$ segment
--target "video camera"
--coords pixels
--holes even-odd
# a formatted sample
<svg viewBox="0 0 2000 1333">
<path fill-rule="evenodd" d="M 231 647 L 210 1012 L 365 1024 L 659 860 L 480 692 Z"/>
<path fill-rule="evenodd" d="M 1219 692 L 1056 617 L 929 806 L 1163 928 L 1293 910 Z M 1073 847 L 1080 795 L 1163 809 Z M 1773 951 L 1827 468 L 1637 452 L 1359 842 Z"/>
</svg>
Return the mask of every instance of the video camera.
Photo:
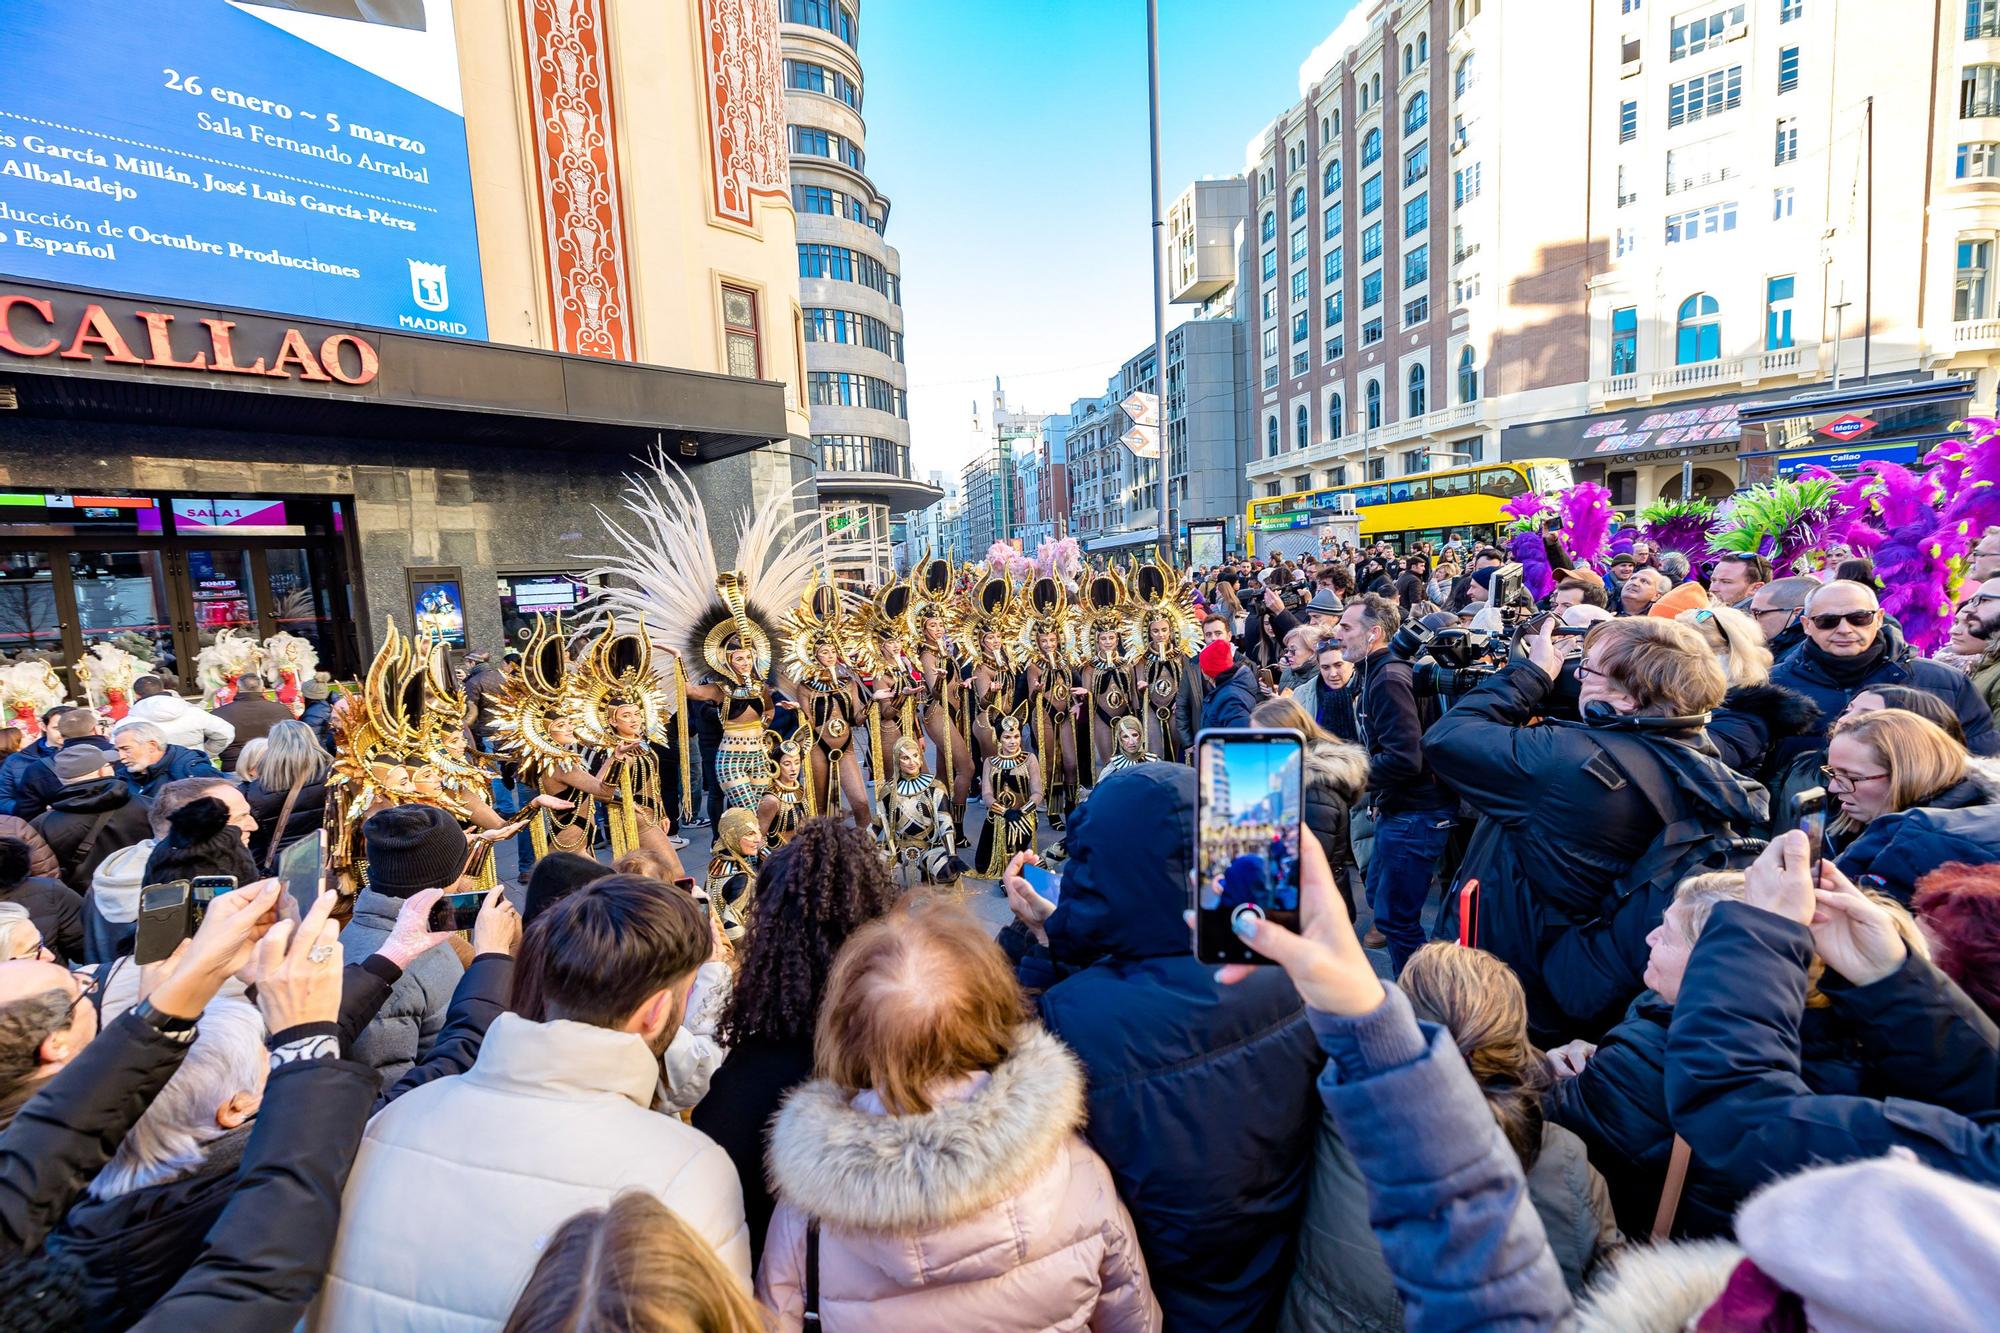
<svg viewBox="0 0 2000 1333">
<path fill-rule="evenodd" d="M 1525 655 L 1520 643 L 1534 609 L 1534 600 L 1525 588 L 1523 570 L 1518 563 L 1508 563 L 1495 570 L 1489 585 L 1488 603 L 1498 609 L 1505 629 L 1501 632 L 1455 627 L 1431 630 L 1414 621 L 1403 624 L 1387 643 L 1392 655 L 1413 665 L 1413 691 L 1419 698 L 1432 697 L 1455 701 L 1504 665 Z"/>
</svg>

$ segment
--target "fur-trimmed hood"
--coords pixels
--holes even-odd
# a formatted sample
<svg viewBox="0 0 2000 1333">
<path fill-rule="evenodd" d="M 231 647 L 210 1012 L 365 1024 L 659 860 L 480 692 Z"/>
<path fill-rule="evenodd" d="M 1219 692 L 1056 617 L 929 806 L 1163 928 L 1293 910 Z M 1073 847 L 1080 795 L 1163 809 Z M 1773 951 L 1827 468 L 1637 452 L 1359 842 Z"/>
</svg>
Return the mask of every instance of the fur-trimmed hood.
<svg viewBox="0 0 2000 1333">
<path fill-rule="evenodd" d="M 960 1222 L 1010 1197 L 1047 1168 L 1085 1122 L 1084 1079 L 1079 1063 L 1063 1044 L 1037 1026 L 1027 1026 L 1013 1053 L 968 1094 L 919 1115 L 877 1115 L 828 1081 L 815 1080 L 790 1093 L 773 1122 L 767 1169 L 777 1198 L 796 1209 L 842 1231 L 920 1235 Z"/>
<path fill-rule="evenodd" d="M 1743 1255 L 1742 1249 L 1724 1240 L 1628 1246 L 1607 1271 L 1593 1280 L 1572 1318 L 1563 1325 L 1563 1333 L 1680 1333 L 1718 1298 Z"/>
<path fill-rule="evenodd" d="M 1813 731 L 1822 711 L 1814 700 L 1795 690 L 1767 683 L 1756 685 L 1740 685 L 1729 689 L 1721 705 L 1722 709 L 1748 713 L 1762 720 L 1772 737 L 1800 735 Z"/>
<path fill-rule="evenodd" d="M 1343 804 L 1351 805 L 1360 799 L 1366 787 L 1368 775 L 1367 751 L 1356 745 L 1342 742 L 1320 742 L 1309 747 L 1305 769 L 1306 782 L 1313 786 L 1325 785 L 1333 789 Z"/>
</svg>

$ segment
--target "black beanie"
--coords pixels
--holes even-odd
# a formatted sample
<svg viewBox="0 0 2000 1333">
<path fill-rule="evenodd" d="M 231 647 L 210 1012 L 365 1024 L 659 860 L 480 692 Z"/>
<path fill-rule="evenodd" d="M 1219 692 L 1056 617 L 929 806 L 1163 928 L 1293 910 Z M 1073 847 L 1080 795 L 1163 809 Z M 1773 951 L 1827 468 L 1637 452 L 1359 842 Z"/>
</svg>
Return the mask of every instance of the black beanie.
<svg viewBox="0 0 2000 1333">
<path fill-rule="evenodd" d="M 151 884 L 204 875 L 225 875 L 234 877 L 240 887 L 259 878 L 256 865 L 245 846 L 240 832 L 230 824 L 230 810 L 216 797 L 201 797 L 176 810 L 169 818 L 169 833 L 155 843 L 148 858 L 142 883 Z"/>
<path fill-rule="evenodd" d="M 450 887 L 463 873 L 469 852 L 468 839 L 456 821 L 446 812 L 428 805 L 402 805 L 383 810 L 367 819 L 363 827 L 368 865 L 368 888 L 395 897 L 408 897 L 429 888 Z"/>
</svg>

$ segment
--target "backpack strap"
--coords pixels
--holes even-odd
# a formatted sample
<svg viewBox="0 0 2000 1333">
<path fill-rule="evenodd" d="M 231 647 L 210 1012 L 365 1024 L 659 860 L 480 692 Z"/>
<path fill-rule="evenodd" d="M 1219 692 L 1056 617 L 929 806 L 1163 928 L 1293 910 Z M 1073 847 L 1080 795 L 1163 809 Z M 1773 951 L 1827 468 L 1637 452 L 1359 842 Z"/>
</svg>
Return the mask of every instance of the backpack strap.
<svg viewBox="0 0 2000 1333">
<path fill-rule="evenodd" d="M 1669 1240 L 1690 1165 L 1691 1148 L 1687 1141 L 1679 1135 L 1675 1135 L 1651 1235 L 1653 1242 L 1659 1244 Z"/>
<path fill-rule="evenodd" d="M 809 1330 L 821 1328 L 819 1288 L 819 1221 L 815 1218 L 809 1218 L 807 1224 L 805 1266 L 804 1306 L 802 1325 Z"/>
<path fill-rule="evenodd" d="M 68 863 L 72 873 L 87 863 L 98 839 L 110 819 L 121 807 L 101 812 L 94 817 L 84 836 L 71 853 L 72 860 Z M 38 817 L 37 828 L 40 832 L 40 818 Z"/>
</svg>

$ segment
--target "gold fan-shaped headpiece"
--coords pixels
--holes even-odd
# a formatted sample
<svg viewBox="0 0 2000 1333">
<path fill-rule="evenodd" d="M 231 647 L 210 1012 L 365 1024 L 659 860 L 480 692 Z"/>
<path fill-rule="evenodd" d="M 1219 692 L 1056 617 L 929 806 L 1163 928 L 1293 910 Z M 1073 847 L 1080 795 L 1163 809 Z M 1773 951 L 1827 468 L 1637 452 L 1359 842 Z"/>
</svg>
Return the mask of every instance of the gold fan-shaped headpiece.
<svg viewBox="0 0 2000 1333">
<path fill-rule="evenodd" d="M 672 690 L 656 674 L 644 619 L 639 619 L 631 630 L 624 629 L 615 614 L 606 613 L 603 630 L 589 643 L 571 672 L 571 715 L 580 741 L 589 747 L 614 748 L 620 739 L 612 723 L 613 710 L 626 705 L 638 708 L 642 716 L 641 737 L 650 743 L 667 744 L 671 738 Z"/>
<path fill-rule="evenodd" d="M 1129 633 L 1136 653 L 1152 652 L 1151 628 L 1163 619 L 1169 628 L 1168 650 L 1187 656 L 1199 650 L 1199 626 L 1194 616 L 1192 582 L 1186 574 L 1165 562 L 1156 552 L 1148 562 L 1134 565 L 1131 581 L 1133 611 Z"/>
<path fill-rule="evenodd" d="M 533 786 L 543 774 L 576 765 L 577 759 L 572 747 L 556 742 L 551 733 L 551 724 L 574 724 L 568 716 L 570 700 L 567 648 L 559 614 L 552 625 L 540 614 L 523 649 L 520 667 L 508 677 L 492 714 L 490 733 L 497 750 L 520 767 L 523 781 Z"/>
</svg>

